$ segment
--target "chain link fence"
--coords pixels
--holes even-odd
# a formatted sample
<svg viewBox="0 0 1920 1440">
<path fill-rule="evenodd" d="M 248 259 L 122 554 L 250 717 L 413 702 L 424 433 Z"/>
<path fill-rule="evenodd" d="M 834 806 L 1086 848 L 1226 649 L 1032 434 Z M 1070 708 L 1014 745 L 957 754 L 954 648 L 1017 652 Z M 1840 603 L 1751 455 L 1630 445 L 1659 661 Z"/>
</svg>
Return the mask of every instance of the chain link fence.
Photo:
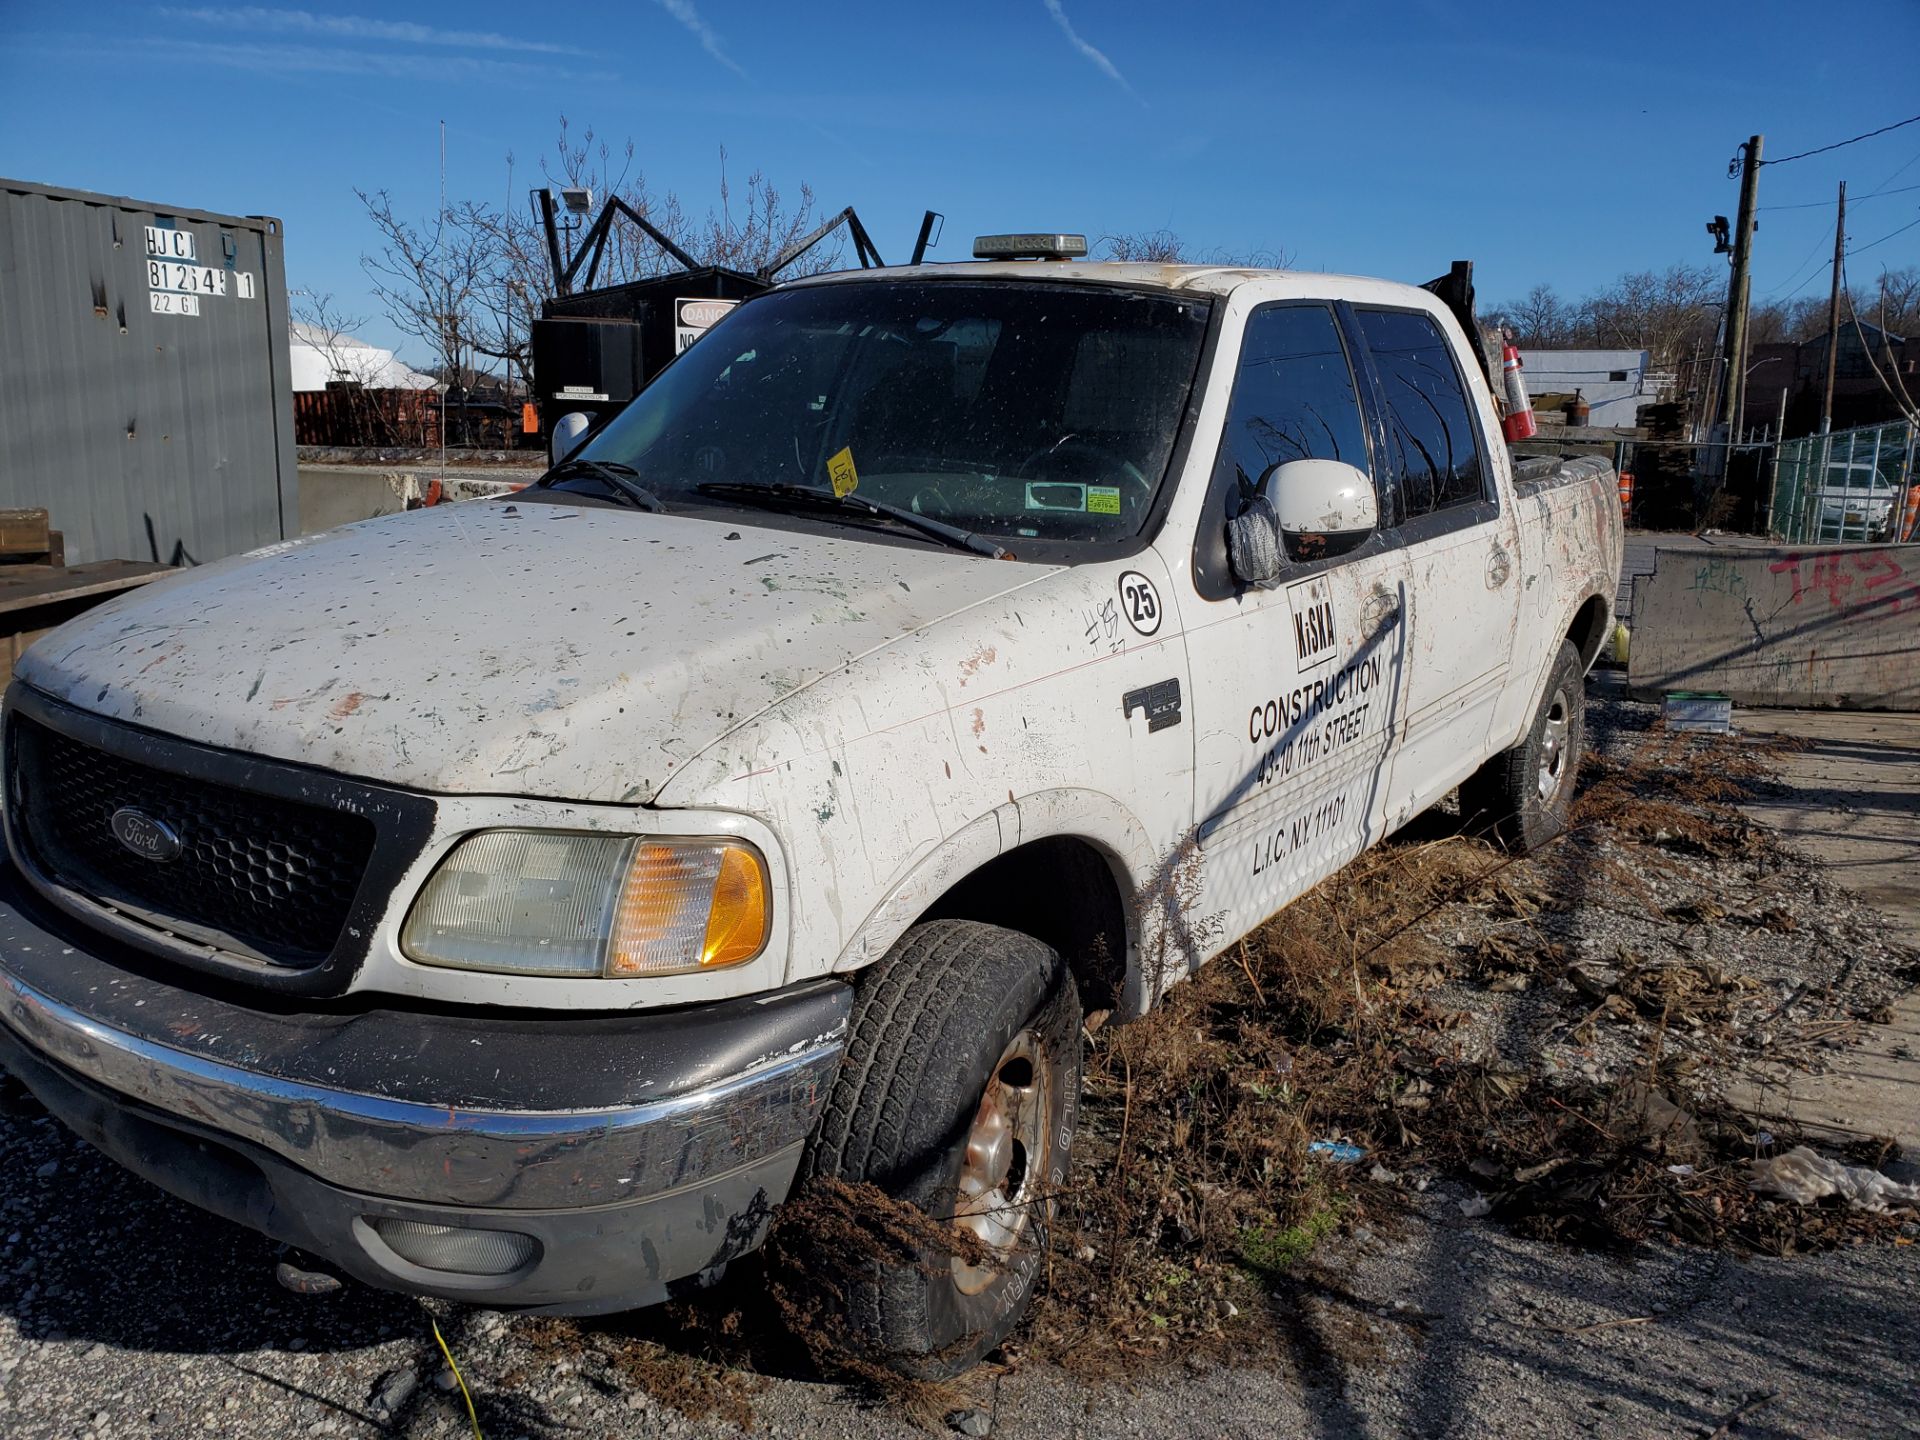
<svg viewBox="0 0 1920 1440">
<path fill-rule="evenodd" d="M 1789 440 L 1779 445 L 1769 512 L 1769 533 L 1790 543 L 1908 543 L 1920 541 L 1920 474 L 1915 474 L 1916 427 L 1907 421 Z"/>
</svg>

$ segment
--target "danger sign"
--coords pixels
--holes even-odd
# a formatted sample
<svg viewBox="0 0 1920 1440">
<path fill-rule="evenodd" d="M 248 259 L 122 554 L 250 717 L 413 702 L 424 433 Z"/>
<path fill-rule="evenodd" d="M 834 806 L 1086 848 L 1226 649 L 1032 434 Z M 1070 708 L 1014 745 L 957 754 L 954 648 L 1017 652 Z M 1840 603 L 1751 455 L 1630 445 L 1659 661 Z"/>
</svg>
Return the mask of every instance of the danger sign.
<svg viewBox="0 0 1920 1440">
<path fill-rule="evenodd" d="M 675 306 L 676 353 L 683 352 L 709 328 L 715 324 L 740 302 L 734 300 L 699 298 L 676 298 Z"/>
</svg>

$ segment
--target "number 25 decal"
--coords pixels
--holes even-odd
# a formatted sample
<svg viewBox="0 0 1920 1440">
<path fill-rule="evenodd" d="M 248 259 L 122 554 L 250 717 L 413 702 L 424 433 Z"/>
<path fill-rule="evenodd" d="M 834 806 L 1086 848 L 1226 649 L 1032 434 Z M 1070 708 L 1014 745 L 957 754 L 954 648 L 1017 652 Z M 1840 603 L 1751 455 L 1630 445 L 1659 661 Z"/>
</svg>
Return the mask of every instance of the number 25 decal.
<svg viewBox="0 0 1920 1440">
<path fill-rule="evenodd" d="M 1162 616 L 1161 600 L 1152 581 L 1140 572 L 1127 570 L 1118 577 L 1118 588 L 1123 612 L 1132 628 L 1142 636 L 1152 636 L 1160 627 Z"/>
</svg>

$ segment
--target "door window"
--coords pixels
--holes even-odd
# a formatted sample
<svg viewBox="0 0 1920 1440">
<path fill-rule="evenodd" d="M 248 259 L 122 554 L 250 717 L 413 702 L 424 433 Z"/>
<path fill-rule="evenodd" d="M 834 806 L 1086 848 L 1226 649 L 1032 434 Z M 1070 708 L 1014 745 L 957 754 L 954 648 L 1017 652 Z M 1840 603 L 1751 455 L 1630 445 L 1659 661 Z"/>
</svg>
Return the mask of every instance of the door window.
<svg viewBox="0 0 1920 1440">
<path fill-rule="evenodd" d="M 1355 308 L 1360 327 L 1385 393 L 1388 458 L 1400 477 L 1405 520 L 1485 500 L 1485 468 L 1467 394 L 1450 345 L 1431 316 L 1416 312 Z"/>
<path fill-rule="evenodd" d="M 1215 480 L 1215 493 L 1224 488 L 1234 501 L 1251 494 L 1268 471 L 1280 463 L 1307 458 L 1339 460 L 1370 472 L 1370 459 L 1352 371 L 1332 312 L 1319 305 L 1283 305 L 1257 311 L 1247 322 Z"/>
</svg>

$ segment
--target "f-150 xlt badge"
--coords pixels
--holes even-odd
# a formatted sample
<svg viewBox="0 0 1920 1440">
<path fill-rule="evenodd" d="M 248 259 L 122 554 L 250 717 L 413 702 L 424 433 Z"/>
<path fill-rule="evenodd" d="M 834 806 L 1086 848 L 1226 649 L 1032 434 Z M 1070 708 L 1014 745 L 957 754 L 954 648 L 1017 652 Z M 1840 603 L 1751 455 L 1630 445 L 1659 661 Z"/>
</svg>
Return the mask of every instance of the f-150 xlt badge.
<svg viewBox="0 0 1920 1440">
<path fill-rule="evenodd" d="M 1181 692 L 1178 678 L 1174 677 L 1155 684 L 1128 692 L 1123 697 L 1123 712 L 1128 718 L 1138 708 L 1148 720 L 1148 732 L 1153 733 L 1181 722 Z"/>
<path fill-rule="evenodd" d="M 114 812 L 110 820 L 110 828 L 122 845 L 135 854 L 152 861 L 167 862 L 178 858 L 184 847 L 180 836 L 170 825 L 131 807 L 123 807 Z"/>
</svg>

